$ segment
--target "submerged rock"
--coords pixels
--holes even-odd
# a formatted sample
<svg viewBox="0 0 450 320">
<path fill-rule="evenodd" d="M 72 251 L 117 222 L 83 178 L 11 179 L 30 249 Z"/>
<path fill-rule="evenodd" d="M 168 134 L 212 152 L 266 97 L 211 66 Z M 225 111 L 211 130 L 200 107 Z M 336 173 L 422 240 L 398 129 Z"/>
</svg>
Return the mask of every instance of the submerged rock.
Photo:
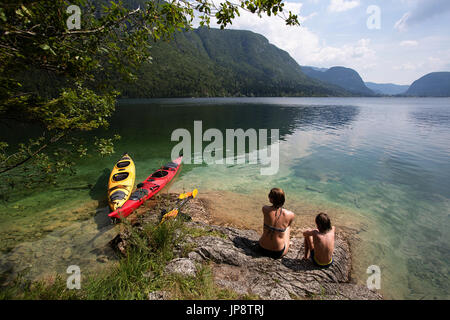
<svg viewBox="0 0 450 320">
<path fill-rule="evenodd" d="M 72 250 L 70 248 L 66 248 L 63 253 L 62 256 L 62 258 L 67 260 L 68 259 L 72 256 Z"/>
<path fill-rule="evenodd" d="M 105 263 L 109 261 L 107 256 L 105 255 L 99 255 L 101 256 L 97 257 L 96 261 L 97 261 L 101 263 Z"/>
</svg>

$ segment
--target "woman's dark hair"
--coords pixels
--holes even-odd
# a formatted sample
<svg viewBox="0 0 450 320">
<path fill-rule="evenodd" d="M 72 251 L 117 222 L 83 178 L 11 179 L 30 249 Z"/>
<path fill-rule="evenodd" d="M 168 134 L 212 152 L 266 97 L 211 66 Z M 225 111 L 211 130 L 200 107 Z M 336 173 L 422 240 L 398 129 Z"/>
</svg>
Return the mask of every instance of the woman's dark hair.
<svg viewBox="0 0 450 320">
<path fill-rule="evenodd" d="M 268 196 L 270 201 L 273 205 L 275 208 L 279 208 L 283 206 L 285 202 L 285 195 L 284 191 L 280 188 L 272 188 Z"/>
<path fill-rule="evenodd" d="M 324 233 L 330 230 L 331 228 L 331 221 L 329 217 L 326 213 L 319 213 L 316 217 L 315 221 L 318 228 L 321 233 Z"/>
</svg>

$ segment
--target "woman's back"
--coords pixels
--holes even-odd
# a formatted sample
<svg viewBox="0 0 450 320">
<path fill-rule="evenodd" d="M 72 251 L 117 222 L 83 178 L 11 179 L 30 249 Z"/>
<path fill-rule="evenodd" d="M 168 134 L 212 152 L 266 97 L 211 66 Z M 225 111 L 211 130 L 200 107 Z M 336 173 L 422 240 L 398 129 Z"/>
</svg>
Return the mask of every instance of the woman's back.
<svg viewBox="0 0 450 320">
<path fill-rule="evenodd" d="M 290 231 L 289 227 L 292 222 L 294 215 L 292 212 L 283 208 L 276 208 L 273 206 L 264 206 L 262 209 L 264 217 L 263 234 L 259 242 L 262 247 L 269 250 L 281 250 L 284 248 L 288 249 L 289 243 L 289 239 Z"/>
</svg>

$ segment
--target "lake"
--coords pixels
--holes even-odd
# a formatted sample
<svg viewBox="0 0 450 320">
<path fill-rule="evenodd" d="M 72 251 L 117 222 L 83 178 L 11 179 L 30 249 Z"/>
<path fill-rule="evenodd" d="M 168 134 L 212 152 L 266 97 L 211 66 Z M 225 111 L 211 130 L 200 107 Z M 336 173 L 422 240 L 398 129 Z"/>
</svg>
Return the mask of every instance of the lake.
<svg viewBox="0 0 450 320">
<path fill-rule="evenodd" d="M 199 195 L 212 203 L 212 216 L 217 223 L 261 230 L 262 224 L 261 206 L 267 203 L 267 195 L 271 187 L 283 187 L 287 197 L 285 207 L 295 212 L 297 217 L 293 234 L 297 236 L 302 229 L 313 226 L 315 214 L 321 211 L 328 212 L 337 228 L 351 235 L 353 248 L 353 278 L 364 285 L 368 277 L 367 268 L 374 264 L 381 269 L 381 291 L 387 299 L 449 299 L 450 222 L 450 98 L 204 98 L 188 99 L 122 100 L 119 104 L 109 129 L 96 132 L 98 136 L 122 135 L 114 156 L 102 158 L 95 156 L 78 161 L 76 175 L 60 179 L 57 186 L 18 191 L 0 206 L 0 240 L 6 245 L 0 257 L 4 271 L 19 266 L 37 276 L 45 270 L 62 270 L 68 264 L 93 265 L 104 252 L 95 252 L 95 242 L 105 240 L 114 231 L 106 216 L 105 201 L 106 185 L 110 170 L 121 154 L 128 151 L 136 162 L 137 182 L 145 178 L 154 170 L 169 160 L 172 148 L 178 143 L 170 139 L 174 129 L 185 128 L 194 135 L 194 121 L 202 121 L 203 131 L 214 127 L 225 135 L 226 129 L 279 129 L 279 169 L 275 175 L 261 175 L 262 164 L 184 164 L 180 175 L 169 190 L 177 192 L 199 188 Z"/>
</svg>

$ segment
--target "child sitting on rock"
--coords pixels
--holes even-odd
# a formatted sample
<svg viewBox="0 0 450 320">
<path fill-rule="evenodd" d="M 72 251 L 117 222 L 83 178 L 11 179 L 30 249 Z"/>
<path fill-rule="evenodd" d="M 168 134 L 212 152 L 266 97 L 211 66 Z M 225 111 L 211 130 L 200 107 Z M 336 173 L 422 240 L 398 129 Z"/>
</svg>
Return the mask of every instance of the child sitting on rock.
<svg viewBox="0 0 450 320">
<path fill-rule="evenodd" d="M 331 225 L 330 219 L 326 213 L 319 213 L 316 217 L 315 221 L 317 226 L 317 229 L 306 230 L 303 234 L 304 238 L 304 246 L 305 248 L 304 259 L 309 259 L 310 255 L 314 264 L 320 268 L 326 268 L 332 265 L 333 261 L 332 257 L 334 249 L 335 235 L 335 227 Z"/>
</svg>

